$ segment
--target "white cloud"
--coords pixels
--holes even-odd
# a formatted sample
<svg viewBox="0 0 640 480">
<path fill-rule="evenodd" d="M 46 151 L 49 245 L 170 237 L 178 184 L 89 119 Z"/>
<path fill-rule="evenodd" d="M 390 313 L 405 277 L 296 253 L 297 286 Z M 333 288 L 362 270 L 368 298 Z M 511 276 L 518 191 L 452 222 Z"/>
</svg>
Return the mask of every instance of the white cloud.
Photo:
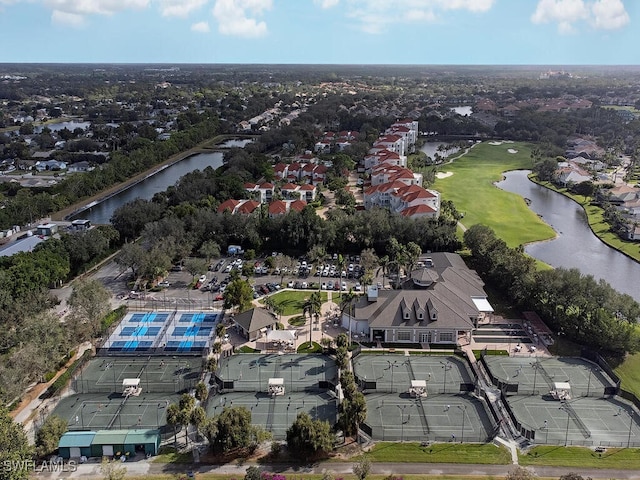
<svg viewBox="0 0 640 480">
<path fill-rule="evenodd" d="M 628 24 L 630 20 L 629 16 L 625 9 L 625 7 L 621 0 L 597 0 L 592 6 L 591 10 L 593 15 L 592 22 L 595 28 L 602 29 L 618 29 Z"/>
<path fill-rule="evenodd" d="M 314 4 L 319 5 L 322 9 L 326 9 L 334 7 L 338 5 L 340 0 L 314 0 Z"/>
<path fill-rule="evenodd" d="M 346 7 L 346 15 L 356 20 L 360 28 L 367 33 L 380 33 L 384 31 L 390 26 L 396 24 L 403 24 L 408 22 L 419 23 L 431 23 L 439 21 L 442 12 L 459 10 L 480 13 L 490 10 L 496 0 L 396 0 L 392 1 L 386 0 L 347 0 Z"/>
<path fill-rule="evenodd" d="M 249 15 L 256 16 L 261 14 L 272 7 L 272 0 L 216 0 L 213 10 L 213 15 L 218 23 L 218 29 L 221 34 L 226 35 L 237 36 L 249 38 L 255 38 L 264 36 L 267 32 L 267 24 L 263 21 L 257 21 L 256 18 L 250 18 Z"/>
<path fill-rule="evenodd" d="M 210 29 L 208 22 L 204 21 L 193 24 L 191 27 L 191 31 L 202 33 L 207 33 L 211 30 Z"/>
<path fill-rule="evenodd" d="M 629 16 L 621 0 L 596 0 L 588 3 L 583 0 L 539 0 L 535 11 L 531 17 L 531 21 L 536 24 L 549 23 L 557 23 L 559 32 L 564 34 L 576 32 L 575 24 L 581 22 L 587 22 L 596 29 L 616 29 L 625 26 L 629 21 Z"/>
<path fill-rule="evenodd" d="M 111 15 L 125 10 L 136 9 L 145 9 L 149 4 L 149 0 L 44 0 L 44 4 L 53 10 L 65 13 L 81 15 L 95 14 L 104 15 Z"/>
<path fill-rule="evenodd" d="M 160 0 L 159 4 L 161 13 L 164 16 L 186 17 L 193 11 L 203 6 L 208 3 L 208 0 Z"/>
<path fill-rule="evenodd" d="M 80 28 L 86 26 L 85 17 L 82 15 L 55 10 L 52 12 L 51 19 L 53 24 L 67 27 Z"/>
</svg>

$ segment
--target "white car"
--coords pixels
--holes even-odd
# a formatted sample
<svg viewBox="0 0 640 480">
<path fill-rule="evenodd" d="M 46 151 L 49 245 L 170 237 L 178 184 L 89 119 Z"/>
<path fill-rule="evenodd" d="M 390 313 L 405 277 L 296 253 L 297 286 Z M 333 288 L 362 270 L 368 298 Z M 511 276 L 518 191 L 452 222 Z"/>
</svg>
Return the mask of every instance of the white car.
<svg viewBox="0 0 640 480">
<path fill-rule="evenodd" d="M 347 290 L 347 286 L 346 282 L 343 281 L 341 284 L 341 289 L 342 291 L 346 291 Z"/>
<path fill-rule="evenodd" d="M 287 288 L 294 288 L 294 283 L 293 281 L 289 281 L 287 284 Z"/>
<path fill-rule="evenodd" d="M 199 282 L 203 283 L 207 281 L 207 276 L 203 274 L 199 278 Z"/>
<path fill-rule="evenodd" d="M 324 281 L 321 285 L 321 289 L 323 290 L 327 290 L 327 283 L 325 282 Z"/>
<path fill-rule="evenodd" d="M 354 289 L 355 291 L 360 292 L 362 289 L 362 287 L 360 283 L 356 283 Z"/>
<path fill-rule="evenodd" d="M 170 283 L 167 281 L 165 280 L 158 283 L 159 288 L 160 287 L 165 287 L 165 288 L 170 286 Z"/>
<path fill-rule="evenodd" d="M 308 286 L 307 282 L 302 282 L 301 285 L 301 289 L 307 289 L 308 287 Z"/>
</svg>

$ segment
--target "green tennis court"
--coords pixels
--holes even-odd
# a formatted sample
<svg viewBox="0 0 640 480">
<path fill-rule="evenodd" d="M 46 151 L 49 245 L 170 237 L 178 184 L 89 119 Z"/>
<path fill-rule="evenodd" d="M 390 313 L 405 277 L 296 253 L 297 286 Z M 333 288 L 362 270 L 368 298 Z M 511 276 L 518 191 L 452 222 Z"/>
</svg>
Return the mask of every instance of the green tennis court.
<svg viewBox="0 0 640 480">
<path fill-rule="evenodd" d="M 353 367 L 358 383 L 368 391 L 395 393 L 396 392 L 408 392 L 412 380 L 425 380 L 429 394 L 438 393 L 456 393 L 466 389 L 461 388 L 461 384 L 469 385 L 474 383 L 469 367 L 464 360 L 454 356 L 434 355 L 395 355 L 359 355 L 353 361 Z"/>
<path fill-rule="evenodd" d="M 166 412 L 168 405 L 178 401 L 179 395 L 155 393 L 157 394 L 148 394 L 138 397 L 134 396 L 124 397 L 120 395 L 90 394 L 79 394 L 63 398 L 52 413 L 66 420 L 69 430 L 125 429 L 146 428 L 163 428 L 166 424 Z"/>
<path fill-rule="evenodd" d="M 515 415 L 525 428 L 535 431 L 535 442 L 540 443 L 594 446 L 611 446 L 624 447 L 628 445 L 634 447 L 640 446 L 640 417 L 631 404 L 616 398 L 606 398 L 582 397 L 566 402 L 553 401 L 536 396 L 509 396 L 508 402 Z"/>
<path fill-rule="evenodd" d="M 185 358 L 139 356 L 137 357 L 99 357 L 92 360 L 77 374 L 72 383 L 72 388 L 78 393 L 123 393 L 123 379 L 140 379 L 140 386 L 143 392 L 154 393 L 176 393 L 193 388 L 200 378 L 200 359 Z"/>
<path fill-rule="evenodd" d="M 406 394 L 396 395 L 381 393 L 371 393 L 366 396 L 368 413 L 366 423 L 372 429 L 372 437 L 378 440 L 391 441 L 442 441 L 487 442 L 494 429 L 482 403 L 469 395 L 438 395 L 415 400 Z"/>
<path fill-rule="evenodd" d="M 279 354 L 262 355 L 258 354 L 243 354 L 224 358 L 221 362 L 216 373 L 216 379 L 221 390 L 241 392 L 245 391 L 267 393 L 270 378 L 282 378 L 286 392 L 322 391 L 337 383 L 337 370 L 334 361 L 328 357 L 323 355 Z"/>
<path fill-rule="evenodd" d="M 252 423 L 263 427 L 272 434 L 275 439 L 281 440 L 286 438 L 286 431 L 295 420 L 299 413 L 306 412 L 315 420 L 328 421 L 332 427 L 337 421 L 337 402 L 335 396 L 326 393 L 289 393 L 272 396 L 260 392 L 246 393 L 233 392 L 209 398 L 207 405 L 207 416 L 219 415 L 225 408 L 234 407 L 243 407 L 251 412 Z"/>
<path fill-rule="evenodd" d="M 615 386 L 613 380 L 600 368 L 596 364 L 580 358 L 565 358 L 513 357 L 491 356 L 487 355 L 484 359 L 494 377 L 504 382 L 513 384 L 518 383 L 518 394 L 544 394 L 553 389 L 556 382 L 568 382 L 571 387 L 571 398 L 586 396 L 605 396 L 605 388 Z"/>
</svg>

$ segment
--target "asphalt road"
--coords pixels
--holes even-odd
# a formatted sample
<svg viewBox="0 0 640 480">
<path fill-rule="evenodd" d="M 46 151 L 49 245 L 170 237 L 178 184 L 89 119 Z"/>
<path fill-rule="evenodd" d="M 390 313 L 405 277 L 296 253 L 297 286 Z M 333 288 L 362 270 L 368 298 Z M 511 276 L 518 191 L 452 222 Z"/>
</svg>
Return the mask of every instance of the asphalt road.
<svg viewBox="0 0 640 480">
<path fill-rule="evenodd" d="M 504 477 L 515 467 L 511 465 L 442 464 L 407 463 L 372 463 L 370 474 L 395 475 L 417 474 L 437 476 L 445 476 Z M 199 465 L 181 465 L 153 463 L 146 461 L 124 463 L 127 469 L 127 476 L 158 474 L 184 474 L 188 472 L 231 475 L 241 478 L 251 464 Z M 640 472 L 636 470 L 612 469 L 596 469 L 553 467 L 536 467 L 531 469 L 538 477 L 557 478 L 569 473 L 576 473 L 585 478 L 590 477 L 594 479 L 640 479 Z M 322 462 L 306 466 L 277 465 L 258 465 L 265 470 L 289 475 L 310 474 L 321 475 L 327 471 L 335 475 L 352 474 L 353 462 Z M 77 466 L 77 470 L 65 473 L 63 478 L 105 478 L 101 475 L 99 463 L 93 462 Z M 39 472 L 37 478 L 61 478 L 59 472 Z"/>
</svg>

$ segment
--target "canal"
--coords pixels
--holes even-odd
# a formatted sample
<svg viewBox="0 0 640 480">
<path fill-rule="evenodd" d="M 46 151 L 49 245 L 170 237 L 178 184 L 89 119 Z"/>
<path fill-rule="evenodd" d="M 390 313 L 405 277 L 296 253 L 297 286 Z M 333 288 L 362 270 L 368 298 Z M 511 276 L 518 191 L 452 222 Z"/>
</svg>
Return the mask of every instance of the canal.
<svg viewBox="0 0 640 480">
<path fill-rule="evenodd" d="M 563 195 L 533 183 L 527 178 L 528 170 L 505 172 L 505 179 L 497 184 L 499 188 L 519 195 L 530 200 L 530 208 L 557 232 L 556 239 L 527 245 L 524 250 L 530 255 L 555 267 L 575 268 L 598 279 L 603 279 L 620 292 L 628 294 L 640 303 L 640 264 L 602 242 L 589 228 L 586 215 L 580 206 Z"/>
<path fill-rule="evenodd" d="M 203 170 L 208 167 L 216 169 L 222 165 L 224 152 L 220 151 L 195 154 L 169 166 L 146 178 L 142 181 L 95 205 L 74 215 L 70 219 L 87 219 L 96 224 L 108 224 L 115 210 L 126 203 L 139 199 L 151 199 L 156 193 L 163 192 L 171 186 L 175 185 L 180 178 L 186 174 L 196 170 Z M 241 148 L 252 142 L 252 139 L 230 139 L 215 147 L 220 149 Z"/>
<path fill-rule="evenodd" d="M 155 174 L 103 201 L 75 215 L 72 219 L 81 218 L 90 220 L 93 224 L 108 224 L 115 210 L 124 204 L 140 198 L 149 200 L 157 193 L 165 191 L 169 187 L 173 185 L 184 175 L 195 170 L 203 170 L 208 167 L 217 168 L 223 164 L 223 152 L 212 152 L 196 154 L 167 167 Z"/>
</svg>

